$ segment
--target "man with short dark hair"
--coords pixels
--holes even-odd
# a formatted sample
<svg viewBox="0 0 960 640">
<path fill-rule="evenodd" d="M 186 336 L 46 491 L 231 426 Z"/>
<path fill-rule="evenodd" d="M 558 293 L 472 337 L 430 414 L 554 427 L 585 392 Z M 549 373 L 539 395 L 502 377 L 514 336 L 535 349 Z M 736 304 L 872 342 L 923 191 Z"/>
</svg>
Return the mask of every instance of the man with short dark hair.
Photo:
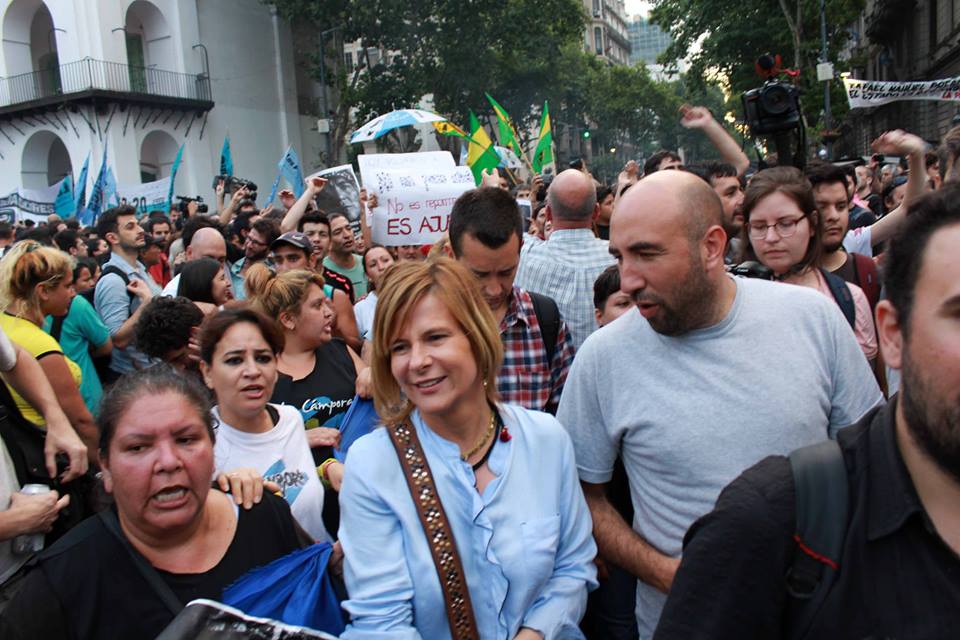
<svg viewBox="0 0 960 640">
<path fill-rule="evenodd" d="M 305 234 L 311 241 L 313 248 L 313 255 L 318 264 L 326 283 L 332 287 L 345 293 L 353 305 L 356 301 L 352 282 L 345 276 L 328 268 L 322 264 L 330 245 L 330 223 L 326 215 L 318 211 L 309 211 L 298 221 L 297 230 Z"/>
<path fill-rule="evenodd" d="M 595 237 L 592 228 L 599 212 L 594 182 L 584 173 L 576 169 L 567 169 L 556 176 L 547 193 L 546 215 L 554 230 L 546 241 L 524 245 L 515 282 L 520 288 L 547 296 L 556 302 L 571 334 L 576 349 L 596 327 L 592 303 L 593 283 L 602 271 L 614 261 L 609 255 L 607 241 Z"/>
<path fill-rule="evenodd" d="M 110 331 L 114 348 L 112 352 L 110 371 L 117 377 L 149 365 L 147 357 L 132 346 L 135 326 L 143 304 L 162 291 L 139 260 L 139 250 L 145 245 L 145 235 L 136 218 L 136 210 L 128 204 L 108 210 L 101 214 L 97 223 L 98 235 L 110 245 L 111 257 L 104 265 L 94 293 L 95 308 Z M 111 380 L 102 380 L 106 385 Z"/>
<path fill-rule="evenodd" d="M 683 534 L 695 519 L 709 511 L 723 486 L 761 458 L 825 440 L 882 402 L 882 396 L 851 329 L 832 301 L 812 289 L 728 275 L 723 260 L 726 244 L 721 205 L 716 193 L 699 178 L 677 170 L 647 176 L 626 192 L 612 221 L 610 248 L 620 266 L 621 287 L 638 307 L 591 335 L 579 350 L 570 371 L 557 415 L 572 437 L 581 482 L 593 517 L 594 534 L 602 557 L 637 576 L 637 618 L 641 637 L 651 636 L 679 561 Z M 611 504 L 606 491 L 618 454 L 623 458 L 635 510 L 632 530 Z"/>
<path fill-rule="evenodd" d="M 486 301 L 497 320 L 504 347 L 504 361 L 497 377 L 497 386 L 504 401 L 532 409 L 555 413 L 570 364 L 574 355 L 571 339 L 555 303 L 548 297 L 530 293 L 513 284 L 519 263 L 523 231 L 523 221 L 515 199 L 507 191 L 494 187 L 484 187 L 466 192 L 459 197 L 452 208 L 449 227 L 450 246 L 456 259 L 473 272 L 479 281 Z"/>
<path fill-rule="evenodd" d="M 879 299 L 880 288 L 879 275 L 876 265 L 872 259 L 859 253 L 848 253 L 842 244 L 849 230 L 849 208 L 851 203 L 844 170 L 832 164 L 818 161 L 809 163 L 804 172 L 812 184 L 817 209 L 821 218 L 821 230 L 822 247 L 821 266 L 862 289 L 873 309 Z"/>
<path fill-rule="evenodd" d="M 327 215 L 330 225 L 330 235 L 331 241 L 329 254 L 322 261 L 323 266 L 348 278 L 352 283 L 355 296 L 360 299 L 367 293 L 368 283 L 367 277 L 364 271 L 361 257 L 353 252 L 356 244 L 353 230 L 349 218 L 343 212 L 335 212 Z"/>
<path fill-rule="evenodd" d="M 876 312 L 881 351 L 888 365 L 902 372 L 900 393 L 884 408 L 877 408 L 839 434 L 832 465 L 820 460 L 809 473 L 829 477 L 833 469 L 840 479 L 820 492 L 794 481 L 799 455 L 766 457 L 724 488 L 713 510 L 693 524 L 685 538 L 682 561 L 657 630 L 656 639 L 757 638 L 931 638 L 951 636 L 960 625 L 960 414 L 956 392 L 960 385 L 960 357 L 957 306 L 960 299 L 960 265 L 955 255 L 960 239 L 960 187 L 947 186 L 914 202 L 902 233 L 893 239 L 885 262 L 886 299 L 879 303 Z M 832 553 L 812 540 L 826 528 L 841 541 Z M 818 530 L 803 530 L 798 523 L 801 512 L 820 519 Z M 848 501 L 845 510 L 826 507 L 834 502 L 837 485 Z"/>
<path fill-rule="evenodd" d="M 724 258 L 726 264 L 732 264 L 739 259 L 740 249 L 740 234 L 743 224 L 742 204 L 744 199 L 743 183 L 736 167 L 728 163 L 710 161 L 698 166 L 687 168 L 690 172 L 695 174 L 707 181 L 717 194 L 720 199 L 722 207 L 722 225 L 727 235 L 728 243 Z"/>
<path fill-rule="evenodd" d="M 169 283 L 172 277 L 172 272 L 167 253 L 172 237 L 172 226 L 170 220 L 161 214 L 157 213 L 149 216 L 144 226 L 145 232 L 156 241 L 161 251 L 158 262 L 152 266 L 148 264 L 148 270 L 158 284 L 164 287 Z"/>
<path fill-rule="evenodd" d="M 57 233 L 53 237 L 54 245 L 62 251 L 74 257 L 84 257 L 88 256 L 86 244 L 78 232 L 70 229 L 66 229 Z"/>
<path fill-rule="evenodd" d="M 613 211 L 615 200 L 615 195 L 614 188 L 609 186 L 601 186 L 597 188 L 597 202 L 599 206 L 598 216 L 595 225 L 598 237 L 604 240 L 609 240 L 609 226 Z"/>
<path fill-rule="evenodd" d="M 244 256 L 230 266 L 230 273 L 234 295 L 236 299 L 245 299 L 244 277 L 248 268 L 255 263 L 265 261 L 270 267 L 272 263 L 269 259 L 270 247 L 280 234 L 280 225 L 278 221 L 268 219 L 260 217 L 252 223 L 246 237 L 244 245 Z"/>
<path fill-rule="evenodd" d="M 167 217 L 160 215 L 151 215 L 147 220 L 144 226 L 144 230 L 157 240 L 164 249 L 168 247 L 172 232 L 172 226 L 170 221 Z"/>
<path fill-rule="evenodd" d="M 645 162 L 643 168 L 644 176 L 650 175 L 658 171 L 665 170 L 673 170 L 683 168 L 683 160 L 676 152 L 665 149 L 660 149 L 652 154 Z"/>
</svg>

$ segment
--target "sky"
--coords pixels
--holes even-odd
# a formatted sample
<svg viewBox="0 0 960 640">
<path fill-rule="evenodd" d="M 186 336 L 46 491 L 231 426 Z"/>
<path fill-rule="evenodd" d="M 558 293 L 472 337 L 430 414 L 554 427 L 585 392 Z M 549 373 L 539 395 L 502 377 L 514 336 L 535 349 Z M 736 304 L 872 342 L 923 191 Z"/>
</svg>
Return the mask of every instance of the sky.
<svg viewBox="0 0 960 640">
<path fill-rule="evenodd" d="M 640 15 L 644 15 L 648 13 L 652 6 L 652 2 L 649 2 L 641 0 L 625 0 L 625 7 L 627 16 Z"/>
</svg>

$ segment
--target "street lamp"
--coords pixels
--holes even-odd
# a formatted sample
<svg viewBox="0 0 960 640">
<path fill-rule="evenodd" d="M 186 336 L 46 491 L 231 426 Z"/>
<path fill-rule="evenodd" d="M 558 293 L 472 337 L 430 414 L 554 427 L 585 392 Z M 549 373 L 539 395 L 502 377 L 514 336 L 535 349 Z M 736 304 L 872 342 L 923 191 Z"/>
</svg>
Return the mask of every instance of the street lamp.
<svg viewBox="0 0 960 640">
<path fill-rule="evenodd" d="M 817 66 L 818 80 L 824 82 L 824 139 L 826 147 L 827 158 L 832 159 L 832 144 L 833 139 L 832 124 L 832 117 L 830 99 L 830 84 L 833 74 L 833 65 L 829 63 L 827 49 L 827 32 L 825 10 L 825 0 L 819 0 L 821 43 L 820 62 Z"/>
</svg>

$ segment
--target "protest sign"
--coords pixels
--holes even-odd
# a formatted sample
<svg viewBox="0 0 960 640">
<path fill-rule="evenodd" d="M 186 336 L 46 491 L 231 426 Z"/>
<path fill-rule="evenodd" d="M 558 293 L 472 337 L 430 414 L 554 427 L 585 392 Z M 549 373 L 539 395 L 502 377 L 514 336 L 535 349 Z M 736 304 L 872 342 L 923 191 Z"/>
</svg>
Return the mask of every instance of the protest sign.
<svg viewBox="0 0 960 640">
<path fill-rule="evenodd" d="M 36 222 L 45 222 L 48 215 L 55 212 L 54 202 L 60 189 L 60 182 L 43 189 L 32 189 L 20 188 L 3 197 L 0 197 L 0 221 L 11 223 L 27 220 L 32 220 Z"/>
<path fill-rule="evenodd" d="M 318 208 L 328 214 L 336 212 L 345 213 L 355 231 L 359 229 L 360 224 L 359 219 L 361 211 L 359 197 L 360 188 L 352 165 L 342 165 L 313 173 L 307 178 L 320 177 L 327 179 L 328 183 L 316 198 Z"/>
<path fill-rule="evenodd" d="M 939 80 L 910 82 L 861 80 L 849 78 L 843 80 L 850 108 L 859 108 L 874 107 L 896 101 L 913 100 L 960 101 L 960 77 Z"/>
<path fill-rule="evenodd" d="M 455 167 L 428 171 L 420 169 L 376 171 L 376 192 L 379 206 L 372 211 L 373 217 L 372 233 L 374 242 L 387 246 L 431 244 L 436 241 L 447 231 L 451 209 L 457 198 L 467 190 L 474 188 L 473 174 L 468 167 Z"/>
<path fill-rule="evenodd" d="M 117 194 L 121 202 L 136 207 L 138 216 L 155 211 L 167 212 L 167 199 L 170 189 L 171 176 L 162 179 L 144 184 L 130 185 L 118 185 Z"/>
</svg>

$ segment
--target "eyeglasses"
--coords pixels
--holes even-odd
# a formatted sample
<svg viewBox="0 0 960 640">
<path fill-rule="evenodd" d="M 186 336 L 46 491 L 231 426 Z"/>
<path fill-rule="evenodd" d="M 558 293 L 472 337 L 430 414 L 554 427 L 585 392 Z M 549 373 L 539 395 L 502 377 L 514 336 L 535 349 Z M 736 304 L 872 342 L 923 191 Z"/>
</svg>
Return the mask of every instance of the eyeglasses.
<svg viewBox="0 0 960 640">
<path fill-rule="evenodd" d="M 764 239 L 767 235 L 769 229 L 773 227 L 780 238 L 786 238 L 790 237 L 796 233 L 799 222 L 806 217 L 802 217 L 793 219 L 782 219 L 773 224 L 769 225 L 761 222 L 751 222 L 749 225 L 749 236 L 754 239 Z"/>
</svg>

